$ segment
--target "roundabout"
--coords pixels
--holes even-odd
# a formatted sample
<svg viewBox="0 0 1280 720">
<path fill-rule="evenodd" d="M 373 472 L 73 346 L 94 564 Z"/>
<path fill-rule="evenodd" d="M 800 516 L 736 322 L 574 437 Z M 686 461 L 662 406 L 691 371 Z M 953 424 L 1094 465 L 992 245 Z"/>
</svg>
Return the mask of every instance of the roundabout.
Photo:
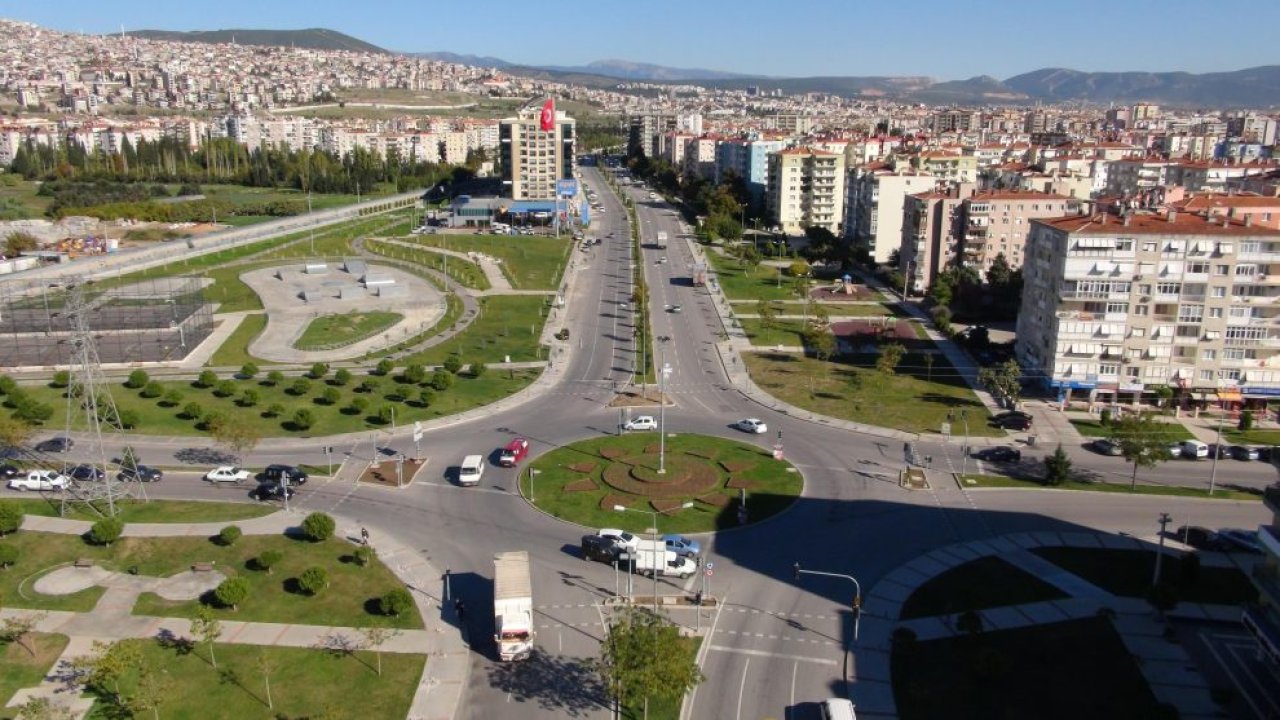
<svg viewBox="0 0 1280 720">
<path fill-rule="evenodd" d="M 667 438 L 664 454 L 656 436 L 636 434 L 592 439 L 565 445 L 538 458 L 521 475 L 520 492 L 531 504 L 554 517 L 589 527 L 616 527 L 637 532 L 648 531 L 653 518 L 643 514 L 657 513 L 662 532 L 703 533 L 757 523 L 787 509 L 800 494 L 805 483 L 799 471 L 788 462 L 775 460 L 768 452 L 756 446 L 704 435 L 674 435 Z M 638 512 L 619 512 L 616 507 Z"/>
</svg>

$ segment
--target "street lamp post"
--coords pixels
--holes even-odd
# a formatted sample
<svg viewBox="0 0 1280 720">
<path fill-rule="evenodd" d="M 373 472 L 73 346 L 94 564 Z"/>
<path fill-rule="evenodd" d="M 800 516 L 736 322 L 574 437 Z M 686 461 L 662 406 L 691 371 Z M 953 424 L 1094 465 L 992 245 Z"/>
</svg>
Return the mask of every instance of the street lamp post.
<svg viewBox="0 0 1280 720">
<path fill-rule="evenodd" d="M 904 274 L 902 296 L 904 303 L 908 298 L 908 286 L 910 279 L 912 266 L 916 264 L 914 260 L 909 260 L 906 264 L 906 271 Z"/>
<path fill-rule="evenodd" d="M 313 258 L 315 256 L 314 239 L 314 220 L 311 215 L 312 213 L 311 194 L 308 190 L 307 200 L 308 223 L 310 227 L 310 253 Z"/>
<path fill-rule="evenodd" d="M 1152 584 L 1153 586 L 1158 586 L 1160 578 L 1163 554 L 1166 526 L 1173 520 L 1168 512 L 1162 512 L 1158 519 L 1161 528 Z"/>
<path fill-rule="evenodd" d="M 849 655 L 852 649 L 852 643 L 857 641 L 862 604 L 862 597 L 860 584 L 853 575 L 807 570 L 802 569 L 800 563 L 796 562 L 793 566 L 795 580 L 799 580 L 801 575 L 806 574 L 840 578 L 851 581 L 855 587 L 855 595 L 851 602 L 851 609 L 854 618 L 853 637 L 845 649 L 845 676 L 847 689 L 848 665 Z"/>
<path fill-rule="evenodd" d="M 654 549 L 650 551 L 658 554 L 657 546 L 658 540 L 657 511 L 653 509 L 645 510 L 630 508 L 620 505 L 615 505 L 613 509 L 618 512 L 624 512 L 628 511 L 651 514 L 652 524 L 650 530 L 653 537 Z M 652 601 L 654 614 L 658 612 L 658 567 L 656 563 L 651 570 L 653 582 L 653 594 Z M 694 503 L 690 501 L 682 504 L 679 509 L 693 508 Z M 654 559 L 665 562 L 665 550 Z"/>
<path fill-rule="evenodd" d="M 1221 447 L 1223 420 L 1223 414 L 1220 414 L 1218 419 L 1216 440 L 1213 450 L 1213 456 L 1211 462 L 1211 472 L 1208 492 L 1211 497 L 1214 493 L 1216 480 L 1216 473 L 1219 455 L 1221 454 Z"/>
<path fill-rule="evenodd" d="M 660 438 L 659 451 L 659 461 L 658 474 L 665 474 L 665 380 L 671 369 L 665 362 L 665 346 L 669 336 L 661 336 L 659 346 L 661 350 L 659 384 L 659 434 Z"/>
</svg>

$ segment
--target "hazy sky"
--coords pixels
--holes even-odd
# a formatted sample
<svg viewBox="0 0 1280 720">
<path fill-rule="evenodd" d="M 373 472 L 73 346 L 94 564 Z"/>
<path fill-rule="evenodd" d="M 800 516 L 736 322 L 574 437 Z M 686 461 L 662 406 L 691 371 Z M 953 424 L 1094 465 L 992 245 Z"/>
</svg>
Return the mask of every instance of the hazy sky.
<svg viewBox="0 0 1280 720">
<path fill-rule="evenodd" d="M 326 0 L 221 0 L 186 2 L 179 0 L 0 0 L 0 17 L 24 20 L 59 30 L 96 33 L 133 29 L 199 30 L 331 28 L 393 51 L 442 51 L 491 56 L 520 64 L 577 65 L 604 58 L 779 76 L 840 75 L 925 75 L 946 80 L 984 74 L 1003 78 L 1043 67 L 1065 67 L 1087 71 L 1128 70 L 1209 72 L 1280 63 L 1280 47 L 1273 39 L 1280 22 L 1280 2 L 1153 0 L 1017 0 L 869 2 L 862 0 L 641 0 L 637 1 L 531 0 L 377 0 L 361 3 Z"/>
</svg>

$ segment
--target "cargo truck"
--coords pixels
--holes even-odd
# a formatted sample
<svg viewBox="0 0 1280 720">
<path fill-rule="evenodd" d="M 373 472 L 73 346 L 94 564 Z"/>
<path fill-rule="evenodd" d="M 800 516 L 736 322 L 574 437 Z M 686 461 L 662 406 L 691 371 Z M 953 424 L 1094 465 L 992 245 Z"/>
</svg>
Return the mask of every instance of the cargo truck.
<svg viewBox="0 0 1280 720">
<path fill-rule="evenodd" d="M 665 545 L 659 550 L 641 548 L 632 552 L 635 572 L 641 574 L 651 574 L 655 573 L 660 576 L 671 576 L 681 578 L 687 578 L 697 570 L 696 562 L 690 558 L 681 556 L 674 552 L 666 549 Z"/>
<path fill-rule="evenodd" d="M 657 249 L 666 249 L 668 237 L 668 233 L 664 231 L 659 231 L 656 235 L 655 245 Z"/>
<path fill-rule="evenodd" d="M 529 557 L 527 551 L 513 551 L 494 554 L 494 605 L 495 641 L 500 659 L 505 662 L 530 658 L 533 650 L 534 633 L 532 623 L 532 601 Z"/>
</svg>

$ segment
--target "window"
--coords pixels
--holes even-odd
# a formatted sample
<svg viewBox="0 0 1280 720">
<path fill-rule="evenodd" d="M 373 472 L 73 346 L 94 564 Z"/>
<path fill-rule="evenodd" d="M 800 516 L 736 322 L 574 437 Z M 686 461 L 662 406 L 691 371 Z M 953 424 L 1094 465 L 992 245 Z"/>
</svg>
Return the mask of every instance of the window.
<svg viewBox="0 0 1280 720">
<path fill-rule="evenodd" d="M 1213 370 L 1200 370 L 1199 373 L 1199 380 L 1206 382 L 1212 382 L 1214 379 L 1214 374 L 1215 374 Z"/>
<path fill-rule="evenodd" d="M 1204 308 L 1202 305 L 1181 305 L 1178 310 L 1178 321 L 1189 323 L 1193 322 L 1197 323 L 1200 322 L 1203 316 Z"/>
<path fill-rule="evenodd" d="M 1226 295 L 1226 287 L 1213 287 L 1211 289 L 1210 296 L 1213 298 L 1224 298 Z"/>
<path fill-rule="evenodd" d="M 1127 303 L 1107 303 L 1105 307 L 1105 312 L 1108 314 L 1127 314 L 1129 306 Z"/>
<path fill-rule="evenodd" d="M 1162 295 L 1178 295 L 1181 289 L 1181 283 L 1166 283 L 1162 282 L 1157 284 L 1157 294 Z"/>
<path fill-rule="evenodd" d="M 1226 276 L 1229 274 L 1229 270 L 1230 266 L 1226 265 L 1214 265 L 1214 276 Z"/>
<path fill-rule="evenodd" d="M 1156 252 L 1158 247 L 1156 241 L 1144 241 L 1142 245 L 1142 252 Z"/>
<path fill-rule="evenodd" d="M 1117 239 L 1115 242 L 1115 250 L 1123 252 L 1132 252 L 1134 245 L 1134 241 L 1131 239 Z"/>
<path fill-rule="evenodd" d="M 1201 359 L 1207 361 L 1215 361 L 1217 358 L 1217 351 L 1213 349 L 1207 349 L 1202 351 L 1201 355 Z"/>
<path fill-rule="evenodd" d="M 1135 380 L 1139 379 L 1140 375 L 1140 368 L 1136 367 L 1126 368 L 1126 374 L 1127 378 L 1131 380 Z"/>
<path fill-rule="evenodd" d="M 1246 351 L 1241 348 L 1227 348 L 1223 350 L 1222 356 L 1224 360 L 1242 360 L 1246 358 Z"/>
<path fill-rule="evenodd" d="M 1209 271 L 1209 263 L 1193 262 L 1187 265 L 1186 272 L 1194 274 L 1207 274 Z"/>
<path fill-rule="evenodd" d="M 1120 367 L 1119 365 L 1111 364 L 1103 364 L 1099 366 L 1099 374 L 1106 376 L 1111 376 L 1118 375 Z"/>
<path fill-rule="evenodd" d="M 1241 373 L 1240 369 L 1233 368 L 1228 369 L 1223 369 L 1218 371 L 1218 378 L 1221 380 L 1239 380 Z"/>
<path fill-rule="evenodd" d="M 1209 319 L 1221 319 L 1223 316 L 1223 309 L 1219 307 L 1209 308 L 1208 315 Z"/>
</svg>

